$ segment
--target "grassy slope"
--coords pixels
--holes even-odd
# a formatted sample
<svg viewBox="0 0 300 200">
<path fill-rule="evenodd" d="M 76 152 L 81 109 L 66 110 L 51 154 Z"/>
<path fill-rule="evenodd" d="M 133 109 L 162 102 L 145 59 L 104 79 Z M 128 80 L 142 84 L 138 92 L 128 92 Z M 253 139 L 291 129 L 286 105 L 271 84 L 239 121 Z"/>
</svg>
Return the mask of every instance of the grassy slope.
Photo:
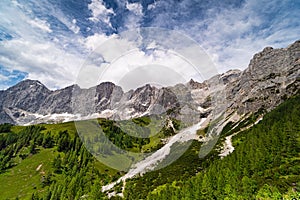
<svg viewBox="0 0 300 200">
<path fill-rule="evenodd" d="M 6 170 L 4 173 L 0 174 L 0 200 L 5 199 L 15 199 L 17 196 L 21 199 L 30 199 L 32 194 L 37 191 L 42 193 L 47 190 L 48 186 L 42 188 L 41 183 L 42 177 L 48 174 L 53 174 L 53 160 L 59 153 L 63 158 L 64 154 L 57 151 L 57 147 L 49 149 L 45 149 L 42 147 L 37 147 L 38 151 L 35 155 L 30 155 L 24 159 L 19 158 L 19 154 L 28 154 L 29 150 L 29 147 L 23 147 L 13 160 L 16 165 L 11 168 Z M 42 130 L 41 133 L 45 134 L 50 131 L 53 136 L 58 135 L 58 133 L 67 130 L 72 138 L 76 134 L 76 128 L 74 122 L 65 122 L 67 123 L 49 124 L 42 124 L 41 126 L 45 127 L 45 130 Z M 118 171 L 114 169 L 108 167 L 100 162 L 96 161 L 95 166 L 100 173 L 107 174 L 111 176 L 118 176 Z M 150 138 L 150 143 L 142 147 L 144 150 L 153 148 L 157 146 L 160 142 L 160 137 L 163 137 L 162 133 Z M 19 133 L 27 127 L 24 126 L 12 126 L 11 131 L 15 133 Z M 57 173 L 54 178 L 58 182 L 62 181 L 63 177 Z M 150 124 L 151 133 L 156 130 L 153 124 Z M 42 163 L 42 167 L 37 172 L 36 168 Z M 88 131 L 92 127 L 86 127 Z"/>
<path fill-rule="evenodd" d="M 43 176 L 53 171 L 51 166 L 51 162 L 57 154 L 53 148 L 51 149 L 43 149 L 38 153 L 31 156 L 21 161 L 20 158 L 20 163 L 6 172 L 0 175 L 0 184 L 1 182 L 0 192 L 1 196 L 0 199 L 14 199 L 17 195 L 21 199 L 30 199 L 31 195 L 35 189 L 41 191 L 46 188 L 42 188 L 40 183 Z M 41 163 L 43 167 L 40 167 L 39 171 L 36 170 Z"/>
<path fill-rule="evenodd" d="M 299 95 L 288 100 L 266 115 L 262 121 L 250 129 L 242 132 L 233 138 L 233 142 L 236 148 L 234 152 L 222 160 L 218 159 L 213 159 L 200 173 L 186 181 L 177 184 L 174 182 L 160 186 L 155 189 L 149 188 L 140 188 L 143 192 L 152 190 L 153 196 L 149 199 L 171 199 L 175 197 L 179 197 L 179 199 L 189 198 L 198 199 L 281 199 L 299 199 L 300 187 L 300 169 L 299 165 L 300 149 L 300 119 L 299 121 L 300 113 L 300 97 Z M 128 185 L 130 191 L 140 189 L 134 184 L 139 182 L 139 178 Z M 134 199 L 137 195 L 127 195 L 128 199 Z M 298 195 L 297 198 L 293 195 Z"/>
<path fill-rule="evenodd" d="M 45 149 L 41 147 L 37 147 L 39 151 L 35 154 L 29 156 L 23 160 L 17 156 L 13 159 L 16 164 L 17 165 L 9 169 L 4 173 L 0 174 L 0 200 L 9 199 L 15 199 L 17 196 L 21 199 L 30 199 L 33 192 L 37 191 L 41 192 L 46 191 L 47 187 L 41 188 L 41 183 L 42 177 L 52 173 L 54 171 L 52 165 L 53 159 L 60 153 L 56 151 L 56 147 L 49 149 Z M 47 129 L 42 131 L 42 133 L 46 133 L 50 130 L 55 136 L 61 131 L 68 130 L 68 131 L 72 137 L 76 132 L 74 122 L 66 122 L 68 123 L 52 124 L 42 124 Z M 96 162 L 95 166 L 100 173 L 105 173 L 114 176 L 117 174 L 117 170 L 110 168 L 99 162 Z M 13 126 L 11 130 L 17 133 L 24 129 L 24 126 Z M 28 152 L 28 147 L 23 147 L 20 153 Z M 55 179 L 58 181 L 62 181 L 61 175 L 56 175 Z M 35 171 L 40 164 L 43 164 L 39 171 Z"/>
<path fill-rule="evenodd" d="M 41 179 L 44 174 L 50 173 L 53 171 L 52 166 L 52 160 L 58 153 L 55 147 L 51 149 L 46 149 L 40 148 L 40 150 L 37 154 L 30 156 L 23 160 L 18 158 L 18 157 L 14 159 L 18 164 L 4 173 L 0 175 L 0 181 L 1 185 L 0 190 L 0 199 L 14 199 L 18 195 L 22 199 L 30 199 L 32 192 L 37 190 L 42 192 L 48 188 L 41 188 Z M 158 189 L 162 187 L 162 185 L 175 183 L 177 180 L 181 184 L 190 177 L 203 169 L 208 168 L 212 160 L 214 160 L 217 156 L 217 152 L 211 152 L 211 154 L 203 160 L 198 158 L 199 143 L 195 141 L 187 152 L 180 158 L 171 165 L 158 171 L 156 171 L 145 174 L 145 176 L 128 181 L 127 185 L 130 189 L 125 192 L 130 193 L 130 192 L 142 194 L 141 197 L 147 196 L 148 192 L 152 191 L 156 188 Z M 56 134 L 60 131 L 68 130 L 71 136 L 75 134 L 76 130 L 73 122 L 69 122 L 67 123 L 43 125 L 47 129 L 43 131 L 45 133 L 49 131 Z M 117 171 L 109 168 L 97 161 L 96 168 L 102 173 L 107 173 L 113 176 L 117 174 Z M 237 145 L 243 141 L 242 134 L 238 137 L 235 137 L 233 142 Z M 287 158 L 283 158 L 287 163 L 291 163 L 295 160 L 299 160 L 300 155 L 297 157 Z M 12 129 L 13 132 L 18 132 L 25 127 L 15 126 Z M 294 174 L 287 174 L 284 178 L 289 179 L 293 179 Z M 37 167 L 41 164 L 43 164 L 40 170 L 36 171 Z M 59 181 L 61 177 L 58 174 L 55 178 Z M 300 141 L 300 137 L 297 137 L 298 141 Z M 27 151 L 26 148 L 21 151 Z M 238 152 L 234 152 L 235 155 Z"/>
</svg>

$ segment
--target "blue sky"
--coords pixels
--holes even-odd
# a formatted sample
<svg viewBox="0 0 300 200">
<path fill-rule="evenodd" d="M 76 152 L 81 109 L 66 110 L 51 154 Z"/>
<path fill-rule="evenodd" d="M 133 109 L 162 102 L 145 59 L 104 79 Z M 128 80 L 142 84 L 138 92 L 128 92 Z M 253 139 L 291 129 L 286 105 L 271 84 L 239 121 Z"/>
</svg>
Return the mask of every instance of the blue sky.
<svg viewBox="0 0 300 200">
<path fill-rule="evenodd" d="M 299 39 L 300 25 L 300 1 L 296 0 L 247 0 L 243 1 L 233 0 L 151 0 L 138 1 L 134 0 L 11 0 L 1 0 L 0 5 L 0 89 L 5 89 L 23 79 L 27 78 L 39 80 L 51 89 L 61 88 L 74 83 L 80 69 L 88 56 L 102 43 L 112 38 L 123 31 L 145 27 L 156 27 L 174 30 L 186 35 L 197 42 L 208 54 L 215 64 L 219 73 L 232 69 L 245 69 L 254 53 L 260 51 L 266 46 L 272 46 L 276 48 L 283 48 Z"/>
</svg>

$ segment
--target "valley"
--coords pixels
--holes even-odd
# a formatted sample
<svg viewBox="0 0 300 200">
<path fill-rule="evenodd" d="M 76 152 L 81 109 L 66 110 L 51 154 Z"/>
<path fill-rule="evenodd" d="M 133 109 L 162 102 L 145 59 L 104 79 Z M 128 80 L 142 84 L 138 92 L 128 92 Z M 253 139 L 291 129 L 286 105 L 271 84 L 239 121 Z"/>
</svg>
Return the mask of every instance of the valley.
<svg viewBox="0 0 300 200">
<path fill-rule="evenodd" d="M 101 83 L 93 88 L 83 89 L 75 85 L 55 91 L 51 91 L 38 81 L 25 80 L 12 87 L 0 92 L 0 182 L 8 184 L 0 188 L 1 199 L 29 199 L 33 200 L 74 199 L 211 199 L 289 199 L 299 198 L 300 184 L 300 103 L 299 85 L 300 63 L 300 40 L 284 49 L 266 48 L 261 52 L 254 55 L 247 69 L 243 71 L 233 70 L 200 83 L 193 80 L 168 87 L 157 88 L 148 84 L 128 92 L 123 92 L 122 88 L 110 82 Z"/>
</svg>

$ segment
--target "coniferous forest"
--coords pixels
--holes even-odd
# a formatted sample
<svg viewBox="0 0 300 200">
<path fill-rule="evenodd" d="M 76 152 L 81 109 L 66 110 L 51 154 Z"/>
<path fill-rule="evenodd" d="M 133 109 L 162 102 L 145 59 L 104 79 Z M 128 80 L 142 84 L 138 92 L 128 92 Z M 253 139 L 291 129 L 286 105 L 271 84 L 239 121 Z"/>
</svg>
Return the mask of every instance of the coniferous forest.
<svg viewBox="0 0 300 200">
<path fill-rule="evenodd" d="M 264 115 L 263 119 L 256 125 L 240 133 L 233 137 L 233 143 L 235 150 L 229 155 L 220 160 L 218 146 L 204 158 L 200 159 L 198 153 L 201 143 L 195 140 L 190 147 L 178 160 L 166 167 L 126 181 L 124 199 L 239 199 L 300 199 L 300 96 L 298 95 L 287 100 L 272 111 Z M 0 199 L 41 199 L 45 200 L 66 199 L 108 199 L 107 195 L 101 192 L 101 187 L 117 179 L 125 173 L 107 167 L 99 162 L 88 152 L 77 134 L 73 122 L 60 124 L 49 124 L 29 126 L 14 126 L 6 124 L 0 126 L 0 182 L 5 183 L 0 189 Z M 142 149 L 144 145 L 149 145 L 149 140 L 143 140 L 129 141 L 125 138 L 117 140 L 117 137 L 125 137 L 122 133 L 115 137 L 113 123 L 104 121 L 109 126 L 106 133 L 111 141 L 125 141 L 119 144 L 122 148 L 135 148 Z M 219 143 L 223 140 L 227 132 L 223 131 Z M 119 185 L 117 190 L 122 190 Z M 117 199 L 122 197 L 111 197 Z"/>
<path fill-rule="evenodd" d="M 0 200 L 300 200 L 300 7 L 300 0 L 47 0 L 0 0 Z"/>
</svg>

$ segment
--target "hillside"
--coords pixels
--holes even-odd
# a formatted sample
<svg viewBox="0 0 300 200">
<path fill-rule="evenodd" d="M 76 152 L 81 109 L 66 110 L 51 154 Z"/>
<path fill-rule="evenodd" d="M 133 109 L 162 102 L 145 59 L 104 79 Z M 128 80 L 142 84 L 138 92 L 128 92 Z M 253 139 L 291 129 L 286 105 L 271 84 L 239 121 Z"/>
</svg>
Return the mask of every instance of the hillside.
<svg viewBox="0 0 300 200">
<path fill-rule="evenodd" d="M 286 98 L 296 93 L 299 87 L 300 45 L 300 41 L 297 41 L 285 48 L 275 49 L 271 47 L 266 47 L 260 52 L 254 55 L 250 62 L 248 67 L 244 71 L 232 70 L 222 74 L 218 74 L 200 83 L 197 82 L 192 79 L 184 83 L 178 83 L 177 85 L 160 88 L 147 84 L 129 91 L 123 91 L 122 87 L 110 82 L 103 82 L 93 87 L 87 89 L 81 88 L 77 85 L 72 85 L 68 87 L 53 91 L 50 90 L 40 82 L 36 80 L 24 80 L 4 91 L 0 91 L 0 124 L 6 122 L 21 125 L 27 124 L 48 123 L 52 123 L 86 119 L 99 117 L 117 120 L 126 120 L 138 117 L 154 114 L 159 115 L 167 113 L 173 117 L 193 123 L 199 122 L 201 118 L 209 116 L 212 119 L 221 113 L 224 119 L 233 115 L 238 120 L 244 116 L 255 112 L 262 108 L 269 111 L 278 105 Z"/>
<path fill-rule="evenodd" d="M 141 178 L 135 179 L 126 184 L 127 190 L 125 197 L 129 199 L 147 198 L 148 199 L 284 199 L 298 199 L 300 194 L 300 107 L 300 97 L 299 95 L 288 100 L 266 115 L 257 125 L 234 136 L 233 140 L 235 151 L 231 154 L 223 159 L 218 158 L 216 152 L 212 152 L 206 159 L 196 161 L 201 170 L 193 177 L 183 177 L 185 176 L 170 178 L 167 181 L 155 178 L 161 173 L 160 171 L 147 174 Z M 146 191 L 148 192 L 135 192 L 136 190 Z M 166 177 L 168 172 L 164 172 Z M 146 179 L 147 183 L 143 184 Z M 157 185 L 160 180 L 161 182 Z"/>
<path fill-rule="evenodd" d="M 268 114 L 256 125 L 232 138 L 236 151 L 223 159 L 218 158 L 218 147 L 205 158 L 199 159 L 198 154 L 200 143 L 195 140 L 189 150 L 175 162 L 165 168 L 147 173 L 143 176 L 128 180 L 124 191 L 125 199 L 251 199 L 276 199 L 298 197 L 300 189 L 300 103 L 300 95 L 290 98 Z M 94 159 L 92 155 L 87 151 L 74 131 L 73 122 L 51 125 L 38 125 L 26 127 L 19 126 L 1 125 L 0 143 L 1 147 L 1 167 L 0 182 L 5 184 L 0 189 L 1 199 L 65 199 L 102 199 L 108 197 L 101 190 L 101 186 L 113 181 L 120 177 L 122 173 L 106 167 Z M 121 192 L 121 184 L 113 190 Z M 221 133 L 225 136 L 226 132 Z"/>
<path fill-rule="evenodd" d="M 215 76 L 201 83 L 191 80 L 186 83 L 180 83 L 174 86 L 157 88 L 148 84 L 134 90 L 124 92 L 121 87 L 109 82 L 104 82 L 87 90 L 74 85 L 51 92 L 40 81 L 25 80 L 0 93 L 0 182 L 4 183 L 0 189 L 0 199 L 108 199 L 232 199 L 277 199 L 299 197 L 300 151 L 300 112 L 299 78 L 300 54 L 300 40 L 283 49 L 275 49 L 268 47 L 253 56 L 248 68 L 244 71 L 234 70 Z"/>
</svg>

